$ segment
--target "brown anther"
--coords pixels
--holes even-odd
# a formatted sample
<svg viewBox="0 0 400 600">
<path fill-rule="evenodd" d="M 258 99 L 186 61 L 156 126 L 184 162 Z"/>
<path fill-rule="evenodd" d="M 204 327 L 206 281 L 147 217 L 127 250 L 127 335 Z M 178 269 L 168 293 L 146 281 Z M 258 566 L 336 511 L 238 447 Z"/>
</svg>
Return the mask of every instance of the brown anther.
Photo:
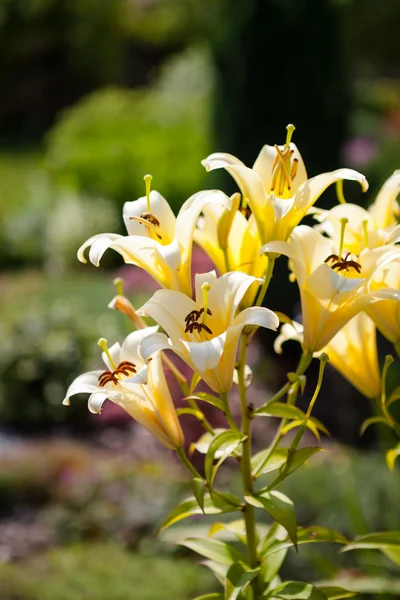
<svg viewBox="0 0 400 600">
<path fill-rule="evenodd" d="M 154 214 L 147 212 L 146 212 L 141 215 L 141 218 L 145 220 L 150 222 L 153 225 L 157 227 L 161 226 L 160 225 L 160 223 L 156 216 Z"/>
<path fill-rule="evenodd" d="M 291 176 L 292 180 L 296 177 L 298 171 L 299 161 L 299 160 L 295 158 L 293 161 L 292 166 L 291 172 Z"/>
<path fill-rule="evenodd" d="M 102 373 L 98 379 L 100 387 L 104 387 L 107 383 L 112 382 L 117 385 L 119 381 L 118 375 L 122 375 L 126 377 L 137 372 L 135 365 L 129 361 L 122 361 L 114 371 L 107 370 Z"/>
<path fill-rule="evenodd" d="M 212 331 L 211 330 L 208 326 L 203 323 L 193 322 L 192 322 L 188 324 L 187 325 L 185 329 L 185 333 L 193 333 L 194 330 L 200 332 L 204 329 L 205 331 L 211 335 L 212 335 Z"/>
<path fill-rule="evenodd" d="M 204 312 L 204 308 L 199 309 L 201 310 L 194 310 L 189 313 L 184 319 L 187 325 L 191 323 L 192 322 L 197 322 L 203 313 Z M 207 310 L 207 314 L 211 316 L 212 316 L 212 312 L 208 308 Z"/>
<path fill-rule="evenodd" d="M 361 264 L 356 261 L 347 260 L 351 253 L 349 251 L 342 259 L 338 255 L 332 254 L 327 257 L 324 262 L 329 263 L 330 261 L 334 261 L 334 264 L 330 265 L 333 270 L 337 269 L 339 271 L 348 271 L 353 268 L 359 275 L 362 269 Z"/>
</svg>

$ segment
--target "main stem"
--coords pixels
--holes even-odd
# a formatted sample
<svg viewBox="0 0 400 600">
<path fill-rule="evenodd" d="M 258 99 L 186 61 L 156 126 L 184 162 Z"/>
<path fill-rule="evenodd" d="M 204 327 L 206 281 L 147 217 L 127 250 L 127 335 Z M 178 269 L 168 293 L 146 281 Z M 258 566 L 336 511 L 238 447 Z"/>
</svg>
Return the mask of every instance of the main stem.
<svg viewBox="0 0 400 600">
<path fill-rule="evenodd" d="M 251 425 L 252 421 L 251 416 L 251 409 L 247 403 L 247 398 L 245 380 L 245 370 L 248 338 L 244 334 L 241 340 L 238 368 L 238 376 L 242 421 L 242 433 L 245 438 L 242 444 L 241 471 L 243 485 L 244 495 L 253 495 L 253 481 L 251 467 L 252 444 L 251 437 Z M 249 562 L 251 567 L 257 567 L 258 563 L 257 551 L 256 532 L 255 507 L 249 504 L 245 504 L 244 512 Z M 259 594 L 259 589 L 256 577 L 252 582 L 254 598 L 257 598 Z"/>
</svg>

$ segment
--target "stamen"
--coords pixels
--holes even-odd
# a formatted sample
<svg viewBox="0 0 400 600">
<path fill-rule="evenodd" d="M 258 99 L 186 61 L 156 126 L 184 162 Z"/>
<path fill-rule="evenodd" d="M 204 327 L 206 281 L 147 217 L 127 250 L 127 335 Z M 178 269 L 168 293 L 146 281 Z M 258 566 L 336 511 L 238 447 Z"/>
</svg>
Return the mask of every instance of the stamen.
<svg viewBox="0 0 400 600">
<path fill-rule="evenodd" d="M 290 148 L 289 147 L 293 133 L 295 130 L 296 129 L 294 125 L 292 124 L 288 124 L 286 128 L 287 130 L 286 145 L 285 143 L 286 148 Z"/>
<path fill-rule="evenodd" d="M 204 282 L 201 287 L 203 296 L 203 305 L 204 309 L 202 315 L 202 322 L 204 325 L 207 317 L 207 314 L 209 314 L 208 303 L 208 298 L 209 292 L 211 288 L 210 284 L 208 282 Z"/>
<path fill-rule="evenodd" d="M 135 365 L 129 361 L 122 361 L 115 370 L 111 372 L 110 370 L 105 371 L 98 377 L 99 385 L 100 387 L 104 387 L 107 383 L 112 382 L 116 385 L 119 383 L 119 379 L 121 379 L 121 376 L 129 377 L 131 374 L 135 374 L 137 371 Z"/>
<path fill-rule="evenodd" d="M 129 220 L 135 220 L 144 225 L 148 229 L 150 233 L 153 232 L 160 240 L 163 237 L 157 232 L 157 228 L 160 224 L 158 220 L 155 216 L 150 213 L 143 213 L 141 217 L 135 216 L 131 216 Z"/>
<path fill-rule="evenodd" d="M 341 220 L 340 218 L 341 228 L 340 241 L 339 252 L 339 256 L 343 255 L 342 254 L 344 241 L 344 236 L 346 225 L 347 225 L 349 221 L 348 218 L 344 217 Z"/>
<path fill-rule="evenodd" d="M 344 181 L 341 179 L 336 182 L 336 190 L 337 196 L 339 203 L 344 204 L 346 204 L 346 202 L 343 191 L 343 187 Z"/>
<path fill-rule="evenodd" d="M 107 340 L 104 338 L 100 338 L 98 342 L 98 344 L 102 349 L 104 351 L 110 362 L 110 363 L 114 370 L 118 367 L 117 366 L 114 361 L 108 349 L 107 344 Z"/>
<path fill-rule="evenodd" d="M 113 284 L 114 284 L 116 288 L 116 292 L 118 296 L 122 296 L 124 295 L 123 290 L 123 279 L 119 277 L 118 277 L 113 280 Z"/>
<path fill-rule="evenodd" d="M 367 219 L 366 219 L 362 221 L 363 231 L 364 231 L 365 245 L 367 249 L 369 245 L 368 223 Z"/>
<path fill-rule="evenodd" d="M 151 182 L 153 178 L 152 175 L 148 174 L 143 177 L 146 184 L 146 192 L 147 204 L 148 212 L 151 213 L 150 193 L 151 189 Z"/>
</svg>

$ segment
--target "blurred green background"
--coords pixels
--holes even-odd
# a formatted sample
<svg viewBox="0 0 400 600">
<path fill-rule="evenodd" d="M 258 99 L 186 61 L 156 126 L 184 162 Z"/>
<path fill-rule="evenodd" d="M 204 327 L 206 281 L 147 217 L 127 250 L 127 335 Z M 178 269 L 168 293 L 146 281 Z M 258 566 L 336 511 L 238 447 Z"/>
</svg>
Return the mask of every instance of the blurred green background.
<svg viewBox="0 0 400 600">
<path fill-rule="evenodd" d="M 358 169 L 368 177 L 371 191 L 364 198 L 357 186 L 346 186 L 346 197 L 358 203 L 369 203 L 392 170 L 400 167 L 400 3 L 396 0 L 72 0 L 0 0 L 0 465 L 0 596 L 2 600 L 99 599 L 185 600 L 213 588 L 208 572 L 168 543 L 153 538 L 162 517 L 187 491 L 183 475 L 172 459 L 118 411 L 110 409 L 96 420 L 88 413 L 84 399 L 75 401 L 68 410 L 60 405 L 67 385 L 77 374 L 98 365 L 97 338 L 103 336 L 113 341 L 130 331 L 125 321 L 105 309 L 114 294 L 112 280 L 117 274 L 126 278 L 126 288 L 136 306 L 152 291 L 151 283 L 133 269 L 124 269 L 116 256 L 106 256 L 102 270 L 79 264 L 75 250 L 89 236 L 102 231 L 122 231 L 121 206 L 144 194 L 143 174 L 152 173 L 154 185 L 177 211 L 184 200 L 199 189 L 220 186 L 229 193 L 235 188 L 223 173 L 206 175 L 199 161 L 213 151 L 227 151 L 251 165 L 264 143 L 283 143 L 287 122 L 296 124 L 295 138 L 311 175 L 344 166 Z M 382 451 L 391 440 L 377 440 L 372 432 L 359 442 L 359 426 L 370 411 L 366 401 L 330 370 L 323 401 L 317 411 L 333 434 L 332 453 L 293 479 L 289 492 L 298 505 L 299 523 L 331 526 L 351 537 L 375 529 L 400 529 L 398 476 L 387 473 Z M 335 547 L 289 556 L 285 577 L 321 579 L 349 571 L 384 578 L 394 575 L 391 565 L 373 554 L 340 555 Z M 258 370 L 260 391 L 274 389 L 296 358 L 290 354 L 276 368 L 267 337 Z M 268 306 L 295 315 L 296 296 L 283 263 L 277 271 Z M 188 418 L 184 423 L 189 441 L 200 433 Z M 321 204 L 331 207 L 335 195 L 326 193 Z"/>
</svg>

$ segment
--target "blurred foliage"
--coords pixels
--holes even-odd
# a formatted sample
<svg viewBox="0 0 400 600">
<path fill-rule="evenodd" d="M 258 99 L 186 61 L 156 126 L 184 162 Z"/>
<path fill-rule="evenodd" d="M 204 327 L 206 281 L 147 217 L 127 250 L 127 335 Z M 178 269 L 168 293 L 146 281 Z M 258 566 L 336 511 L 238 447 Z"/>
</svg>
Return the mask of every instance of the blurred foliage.
<svg viewBox="0 0 400 600">
<path fill-rule="evenodd" d="M 110 339 L 118 339 L 118 321 L 113 314 L 104 314 L 104 308 L 114 292 L 111 283 L 106 284 L 103 278 L 87 278 L 80 283 L 76 280 L 49 281 L 47 288 L 33 283 L 32 288 L 37 294 L 33 302 L 29 293 L 29 279 L 25 277 L 10 290 L 2 303 L 2 316 L 0 320 L 0 336 L 3 341 L 0 359 L 0 416 L 2 423 L 26 429 L 36 430 L 51 425 L 63 423 L 74 423 L 76 427 L 88 425 L 89 416 L 86 402 L 73 402 L 68 410 L 61 405 L 68 383 L 73 377 L 93 366 L 94 354 L 97 350 L 96 341 L 99 337 L 106 336 Z M 14 294 L 19 288 L 23 293 L 17 300 Z M 98 353 L 95 360 L 98 365 Z"/>
<path fill-rule="evenodd" d="M 85 544 L 55 550 L 15 566 L 0 566 L 0 585 L 2 592 L 2 600 L 86 600 L 91 597 L 100 600 L 162 600 L 168 599 L 186 600 L 212 589 L 212 576 L 205 569 L 185 560 L 170 558 L 132 554 L 113 544 Z"/>
<path fill-rule="evenodd" d="M 200 162 L 210 150 L 210 100 L 212 81 L 212 72 L 207 53 L 198 48 L 189 50 L 165 64 L 159 78 L 145 90 L 128 91 L 116 88 L 99 91 L 82 100 L 73 108 L 65 111 L 48 137 L 47 165 L 59 183 L 73 185 L 78 191 L 115 199 L 121 204 L 144 195 L 143 176 L 149 172 L 154 176 L 153 186 L 165 196 L 176 210 L 187 197 L 203 187 L 206 177 Z"/>
<path fill-rule="evenodd" d="M 0 112 L 0 121 L 3 133 L 18 133 L 24 138 L 42 133 L 51 123 L 59 109 L 72 103 L 89 91 L 109 84 L 135 86 L 147 84 L 150 71 L 172 53 L 185 47 L 189 42 L 208 31 L 216 22 L 220 2 L 210 1 L 199 3 L 194 0 L 154 0 L 147 2 L 140 0 L 71 0 L 67 3 L 56 0 L 0 0 L 0 51 L 2 59 L 0 86 L 3 91 Z"/>
</svg>

